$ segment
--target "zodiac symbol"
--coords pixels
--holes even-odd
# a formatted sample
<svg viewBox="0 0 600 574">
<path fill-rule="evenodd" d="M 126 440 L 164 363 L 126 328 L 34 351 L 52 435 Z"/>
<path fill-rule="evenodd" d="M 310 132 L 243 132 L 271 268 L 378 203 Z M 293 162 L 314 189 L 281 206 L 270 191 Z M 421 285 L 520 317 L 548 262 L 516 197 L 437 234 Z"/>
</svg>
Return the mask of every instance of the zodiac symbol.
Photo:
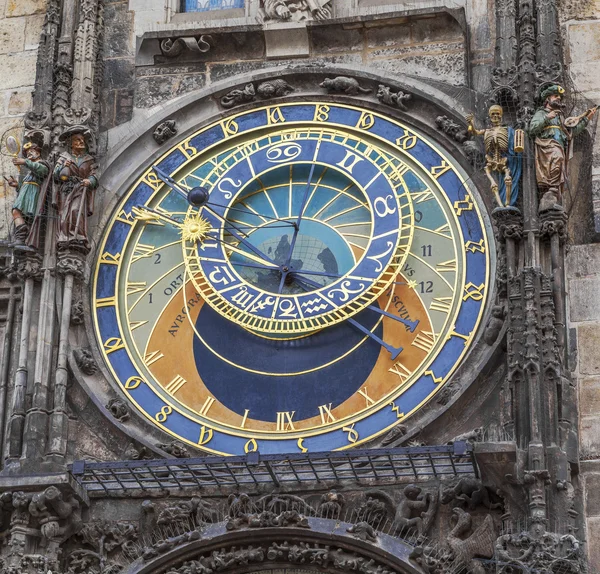
<svg viewBox="0 0 600 574">
<path fill-rule="evenodd" d="M 342 282 L 339 288 L 333 289 L 328 292 L 328 297 L 334 297 L 336 293 L 340 293 L 340 301 L 345 302 L 349 300 L 351 294 L 355 294 L 359 293 L 363 291 L 365 287 L 362 282 L 357 289 L 353 290 L 349 288 L 352 284 L 352 282 L 348 280 Z"/>
<path fill-rule="evenodd" d="M 269 149 L 266 154 L 267 158 L 270 163 L 282 163 L 294 160 L 296 158 L 302 153 L 302 147 L 298 144 L 287 144 L 280 144 Z"/>
</svg>

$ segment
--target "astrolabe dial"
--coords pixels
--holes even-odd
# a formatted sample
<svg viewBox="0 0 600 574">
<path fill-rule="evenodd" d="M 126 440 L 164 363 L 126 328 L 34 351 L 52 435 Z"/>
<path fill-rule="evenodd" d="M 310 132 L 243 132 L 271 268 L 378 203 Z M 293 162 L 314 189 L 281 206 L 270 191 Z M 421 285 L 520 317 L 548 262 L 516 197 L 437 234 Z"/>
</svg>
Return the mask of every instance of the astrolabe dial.
<svg viewBox="0 0 600 574">
<path fill-rule="evenodd" d="M 219 454 L 309 452 L 346 448 L 367 441 L 409 417 L 443 389 L 474 343 L 488 297 L 490 259 L 487 220 L 479 206 L 477 194 L 456 163 L 417 130 L 370 111 L 339 104 L 303 102 L 260 108 L 218 120 L 178 144 L 145 171 L 136 184 L 126 192 L 107 229 L 96 264 L 93 307 L 98 343 L 120 390 L 150 422 L 180 440 Z"/>
</svg>

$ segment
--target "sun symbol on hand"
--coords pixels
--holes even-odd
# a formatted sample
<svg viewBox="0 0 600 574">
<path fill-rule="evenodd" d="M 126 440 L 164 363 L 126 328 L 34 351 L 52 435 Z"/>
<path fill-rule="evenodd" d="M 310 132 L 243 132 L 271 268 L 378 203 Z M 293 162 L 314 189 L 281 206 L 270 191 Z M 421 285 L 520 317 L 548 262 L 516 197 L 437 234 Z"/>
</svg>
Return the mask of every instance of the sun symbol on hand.
<svg viewBox="0 0 600 574">
<path fill-rule="evenodd" d="M 198 214 L 194 214 L 190 215 L 187 215 L 182 225 L 181 232 L 182 238 L 186 241 L 195 242 L 202 241 L 207 238 L 208 235 L 212 229 L 211 224 L 205 219 Z"/>
</svg>

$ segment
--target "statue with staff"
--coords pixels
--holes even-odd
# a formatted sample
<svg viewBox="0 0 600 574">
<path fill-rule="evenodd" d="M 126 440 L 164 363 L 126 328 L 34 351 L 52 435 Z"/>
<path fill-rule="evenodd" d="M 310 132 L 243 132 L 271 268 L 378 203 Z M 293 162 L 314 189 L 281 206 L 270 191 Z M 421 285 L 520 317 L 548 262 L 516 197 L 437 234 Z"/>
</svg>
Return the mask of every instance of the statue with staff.
<svg viewBox="0 0 600 574">
<path fill-rule="evenodd" d="M 491 127 L 479 130 L 475 127 L 473 114 L 467 115 L 468 129 L 469 133 L 478 136 L 483 136 L 486 156 L 485 174 L 488 178 L 494 198 L 500 208 L 510 207 L 515 208 L 519 194 L 522 169 L 522 154 L 524 150 L 524 131 L 503 124 L 503 108 L 498 105 L 492 105 L 488 111 Z"/>
<path fill-rule="evenodd" d="M 535 155 L 536 177 L 539 192 L 541 196 L 539 207 L 540 211 L 551 209 L 562 204 L 563 187 L 568 180 L 568 162 L 572 153 L 572 139 L 585 129 L 596 112 L 598 106 L 589 109 L 579 116 L 565 118 L 563 98 L 565 91 L 560 85 L 551 85 L 542 91 L 540 98 L 543 104 L 535 113 L 530 122 L 528 131 L 530 136 L 535 139 Z"/>
<path fill-rule="evenodd" d="M 95 191 L 98 186 L 96 159 L 87 152 L 87 138 L 91 135 L 89 130 L 83 126 L 73 126 L 65 131 L 61 136 L 61 140 L 68 142 L 70 151 L 61 153 L 57 160 L 53 173 L 54 186 L 52 202 L 58 212 L 58 224 L 57 247 L 62 248 L 73 248 L 88 252 L 89 248 L 88 218 L 93 214 Z"/>
</svg>

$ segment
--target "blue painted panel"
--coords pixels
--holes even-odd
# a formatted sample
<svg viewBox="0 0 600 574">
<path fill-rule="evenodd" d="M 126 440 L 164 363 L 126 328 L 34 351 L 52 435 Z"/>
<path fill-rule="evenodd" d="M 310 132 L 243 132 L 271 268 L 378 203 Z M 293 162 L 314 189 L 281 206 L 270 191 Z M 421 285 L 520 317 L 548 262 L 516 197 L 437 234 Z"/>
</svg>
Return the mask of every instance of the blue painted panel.
<svg viewBox="0 0 600 574">
<path fill-rule="evenodd" d="M 244 0 L 182 0 L 182 12 L 202 12 L 214 10 L 219 10 L 239 8 L 244 8 Z"/>
</svg>

